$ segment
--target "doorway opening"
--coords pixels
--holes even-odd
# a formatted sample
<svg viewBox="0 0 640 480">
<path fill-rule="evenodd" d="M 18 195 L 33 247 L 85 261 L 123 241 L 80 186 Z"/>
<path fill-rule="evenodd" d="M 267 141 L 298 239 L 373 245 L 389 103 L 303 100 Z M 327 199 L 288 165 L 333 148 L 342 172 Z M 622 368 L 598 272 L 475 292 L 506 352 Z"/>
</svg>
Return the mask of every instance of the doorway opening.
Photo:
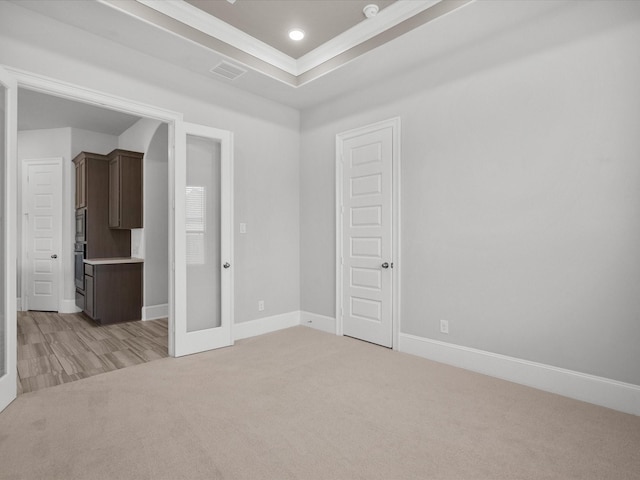
<svg viewBox="0 0 640 480">
<path fill-rule="evenodd" d="M 169 218 L 169 125 L 159 120 L 121 112 L 24 88 L 18 88 L 18 177 L 23 179 L 18 196 L 18 213 L 21 227 L 18 232 L 18 295 L 17 345 L 18 393 L 24 393 L 169 356 Z M 101 222 L 108 222 L 108 198 L 100 192 L 95 204 L 78 208 L 77 170 L 71 160 L 84 152 L 106 157 L 114 149 L 142 153 L 142 188 L 139 192 L 143 219 L 140 225 L 113 233 L 127 238 L 125 251 L 117 256 L 139 259 L 133 267 L 140 269 L 139 293 L 141 301 L 134 321 L 121 322 L 117 310 L 109 324 L 101 325 L 97 306 L 83 301 L 91 290 L 91 302 L 108 300 L 112 306 L 125 302 L 107 281 L 124 266 L 112 263 L 88 266 L 89 254 L 87 218 L 101 208 Z M 43 214 L 48 197 L 59 198 L 59 219 Z M 44 185 L 50 170 L 60 167 L 58 186 Z M 105 159 L 104 180 L 108 184 L 109 164 Z M 49 240 L 50 236 L 59 236 L 59 243 Z M 98 227 L 108 232 L 109 224 Z M 78 212 L 82 220 L 78 230 Z M 100 288 L 111 289 L 100 293 Z M 34 185 L 34 175 L 39 176 Z"/>
</svg>

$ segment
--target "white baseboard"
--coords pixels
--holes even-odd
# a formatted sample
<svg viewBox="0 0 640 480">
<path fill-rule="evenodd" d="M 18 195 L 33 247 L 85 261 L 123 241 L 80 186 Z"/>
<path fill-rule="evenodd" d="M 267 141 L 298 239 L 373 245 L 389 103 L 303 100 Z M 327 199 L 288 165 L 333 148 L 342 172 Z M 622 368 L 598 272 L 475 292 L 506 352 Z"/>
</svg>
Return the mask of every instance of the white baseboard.
<svg viewBox="0 0 640 480">
<path fill-rule="evenodd" d="M 23 311 L 22 300 L 22 298 L 21 297 L 17 297 L 16 302 L 16 307 L 17 311 Z"/>
<path fill-rule="evenodd" d="M 295 311 L 287 313 L 240 323 L 233 324 L 233 336 L 235 340 L 247 338 L 267 333 L 300 325 L 300 311 Z"/>
<path fill-rule="evenodd" d="M 336 319 L 334 318 L 304 311 L 300 311 L 300 323 L 301 325 L 309 327 L 329 333 L 336 334 Z"/>
<path fill-rule="evenodd" d="M 142 309 L 141 316 L 142 320 L 152 320 L 162 318 L 168 318 L 169 306 L 168 304 L 158 304 L 160 305 L 143 306 Z"/>
<path fill-rule="evenodd" d="M 510 381 L 627 413 L 640 415 L 640 386 L 520 359 L 407 334 L 401 333 L 399 340 L 399 351 Z"/>
<path fill-rule="evenodd" d="M 67 314 L 68 313 L 76 313 L 82 311 L 76 306 L 75 301 L 75 299 L 71 300 L 65 299 L 59 301 L 59 308 L 58 312 L 61 313 Z"/>
</svg>

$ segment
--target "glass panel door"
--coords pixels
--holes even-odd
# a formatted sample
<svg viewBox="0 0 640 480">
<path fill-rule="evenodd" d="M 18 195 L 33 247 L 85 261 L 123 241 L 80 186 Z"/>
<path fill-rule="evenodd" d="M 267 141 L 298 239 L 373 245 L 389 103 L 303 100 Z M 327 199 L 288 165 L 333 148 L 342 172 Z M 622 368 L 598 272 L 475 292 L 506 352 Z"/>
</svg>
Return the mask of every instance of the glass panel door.
<svg viewBox="0 0 640 480">
<path fill-rule="evenodd" d="M 15 285 L 16 281 L 15 264 L 15 249 L 15 231 L 6 226 L 15 224 L 15 201 L 16 193 L 15 189 L 16 181 L 15 169 L 17 132 L 16 123 L 17 118 L 16 109 L 16 83 L 10 75 L 4 69 L 0 68 L 0 254 L 0 410 L 4 409 L 16 396 L 16 345 L 17 341 L 16 324 L 16 300 Z"/>
<path fill-rule="evenodd" d="M 221 282 L 220 203 L 220 143 L 212 139 L 188 135 L 187 140 L 186 228 L 187 297 L 187 332 L 221 327 Z"/>
<path fill-rule="evenodd" d="M 176 162 L 174 175 L 175 197 L 175 355 L 180 356 L 230 345 L 233 343 L 232 330 L 233 319 L 232 218 L 232 137 L 231 132 L 185 123 L 183 132 L 177 132 L 176 150 L 184 149 L 184 162 Z"/>
</svg>

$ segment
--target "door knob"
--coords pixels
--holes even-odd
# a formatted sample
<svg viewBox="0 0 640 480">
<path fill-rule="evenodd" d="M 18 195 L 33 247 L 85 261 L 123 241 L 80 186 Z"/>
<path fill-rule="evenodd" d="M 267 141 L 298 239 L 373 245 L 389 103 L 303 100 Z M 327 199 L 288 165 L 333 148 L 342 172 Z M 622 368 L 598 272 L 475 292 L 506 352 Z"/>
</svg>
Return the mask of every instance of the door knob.
<svg viewBox="0 0 640 480">
<path fill-rule="evenodd" d="M 389 264 L 386 262 L 385 262 L 380 266 L 385 269 L 389 268 Z"/>
<path fill-rule="evenodd" d="M 55 254 L 51 255 L 52 260 L 53 259 L 56 259 L 57 258 L 57 254 Z"/>
<path fill-rule="evenodd" d="M 224 264 L 223 267 L 226 269 L 231 268 L 229 267 L 231 266 L 228 262 Z"/>
</svg>

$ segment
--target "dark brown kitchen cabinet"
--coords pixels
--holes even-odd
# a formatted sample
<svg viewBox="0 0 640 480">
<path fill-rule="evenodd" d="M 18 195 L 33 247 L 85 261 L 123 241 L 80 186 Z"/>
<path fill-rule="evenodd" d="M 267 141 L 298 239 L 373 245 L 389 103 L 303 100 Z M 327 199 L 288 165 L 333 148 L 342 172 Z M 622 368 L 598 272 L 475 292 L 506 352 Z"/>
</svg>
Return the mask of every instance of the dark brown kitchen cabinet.
<svg viewBox="0 0 640 480">
<path fill-rule="evenodd" d="M 127 230 L 114 230 L 109 228 L 108 209 L 109 197 L 109 156 L 86 152 L 82 152 L 73 159 L 76 172 L 76 205 L 82 205 L 76 211 L 76 240 L 85 245 L 85 258 L 129 257 L 131 250 L 131 232 Z"/>
<path fill-rule="evenodd" d="M 86 171 L 86 160 L 83 156 L 75 162 L 76 183 L 75 206 L 76 209 L 86 207 L 87 198 L 86 191 L 87 178 Z"/>
<path fill-rule="evenodd" d="M 114 150 L 109 156 L 109 228 L 114 229 L 131 229 L 143 227 L 143 203 L 142 199 L 143 183 L 143 170 L 142 165 L 143 154 L 124 150 Z"/>
<path fill-rule="evenodd" d="M 143 263 L 110 263 L 108 264 L 85 264 L 85 304 L 84 313 L 97 323 L 102 325 L 137 320 L 141 319 L 142 299 L 142 287 Z"/>
</svg>

